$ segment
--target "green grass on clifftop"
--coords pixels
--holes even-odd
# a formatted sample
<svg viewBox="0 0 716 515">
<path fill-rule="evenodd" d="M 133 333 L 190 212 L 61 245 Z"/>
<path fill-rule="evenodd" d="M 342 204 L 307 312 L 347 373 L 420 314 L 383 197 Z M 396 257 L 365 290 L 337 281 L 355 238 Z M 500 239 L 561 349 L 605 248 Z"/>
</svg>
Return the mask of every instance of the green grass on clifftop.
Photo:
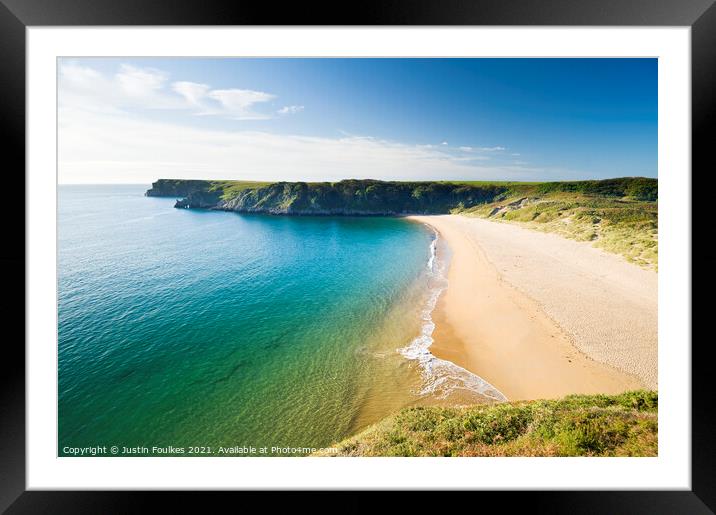
<svg viewBox="0 0 716 515">
<path fill-rule="evenodd" d="M 268 186 L 273 183 L 269 182 L 237 181 L 226 180 L 228 181 L 211 181 L 211 185 L 209 188 L 209 192 L 217 191 L 221 191 L 221 196 L 222 200 L 229 200 L 235 197 L 245 190 L 262 188 Z"/>
<path fill-rule="evenodd" d="M 657 425 L 658 393 L 650 391 L 634 391 L 616 395 L 572 395 L 559 400 L 546 400 L 508 403 L 457 408 L 435 407 L 418 407 L 405 409 L 356 435 L 336 445 L 337 452 L 321 454 L 331 456 L 657 456 Z"/>
</svg>

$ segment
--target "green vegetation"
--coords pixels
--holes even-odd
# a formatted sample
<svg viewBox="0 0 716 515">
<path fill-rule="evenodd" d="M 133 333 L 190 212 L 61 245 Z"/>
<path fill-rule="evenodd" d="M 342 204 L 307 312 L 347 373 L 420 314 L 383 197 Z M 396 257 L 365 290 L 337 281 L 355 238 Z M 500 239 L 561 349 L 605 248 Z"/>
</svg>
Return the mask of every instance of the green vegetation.
<svg viewBox="0 0 716 515">
<path fill-rule="evenodd" d="M 624 178 L 597 181 L 554 182 L 550 183 L 510 183 L 506 192 L 491 202 L 453 211 L 500 221 L 518 223 L 529 228 L 558 234 L 562 236 L 580 241 L 592 241 L 595 246 L 623 256 L 628 260 L 648 268 L 656 269 L 658 260 L 658 184 L 656 179 L 640 178 Z"/>
<path fill-rule="evenodd" d="M 282 182 L 274 183 L 239 181 L 189 181 L 162 179 L 154 183 L 146 195 L 181 197 L 175 207 L 219 209 L 248 213 L 306 215 L 389 215 L 458 213 L 514 223 L 581 241 L 592 241 L 595 246 L 620 255 L 642 266 L 656 268 L 658 255 L 658 184 L 656 179 L 637 177 L 601 180 L 557 182 L 472 181 L 396 182 L 369 180 L 347 180 L 331 183 Z"/>
<path fill-rule="evenodd" d="M 221 191 L 221 200 L 227 201 L 238 196 L 242 192 L 246 190 L 250 190 L 262 188 L 270 185 L 270 182 L 233 181 L 212 181 L 208 191 Z"/>
<path fill-rule="evenodd" d="M 175 180 L 162 179 L 154 183 L 152 188 L 147 192 L 147 196 L 178 196 L 185 197 L 175 205 L 181 208 L 209 208 L 251 213 L 310 215 L 386 215 L 446 213 L 456 207 L 475 206 L 492 200 L 506 191 L 508 187 L 494 184 L 471 185 L 442 182 L 391 182 L 371 180 L 348 180 L 332 183 L 310 183 L 300 182 L 256 183 L 237 181 L 186 181 L 186 188 L 182 189 Z"/>
<path fill-rule="evenodd" d="M 254 189 L 244 189 L 236 191 L 230 196 L 225 197 L 225 208 L 241 211 L 255 211 L 279 214 L 331 214 L 354 215 L 390 215 L 414 213 L 432 213 L 447 212 L 456 205 L 476 205 L 492 199 L 504 189 L 494 185 L 476 187 L 433 182 L 386 182 L 370 180 L 347 180 L 334 183 L 277 183 Z"/>
<path fill-rule="evenodd" d="M 598 197 L 625 198 L 647 201 L 656 201 L 658 197 L 658 185 L 656 179 L 639 177 L 629 177 L 600 180 L 570 181 L 554 182 L 527 182 L 505 181 L 472 181 L 446 182 L 451 184 L 475 186 L 496 185 L 506 187 L 503 199 L 518 196 L 530 196 L 535 197 L 558 193 L 567 193 Z"/>
<path fill-rule="evenodd" d="M 462 214 L 477 216 L 494 220 L 517 223 L 533 229 L 560 234 L 562 236 L 580 241 L 592 241 L 595 246 L 623 256 L 628 260 L 648 268 L 656 268 L 658 259 L 658 202 L 626 197 L 595 196 L 582 193 L 568 193 L 558 191 L 530 196 L 515 195 L 501 200 L 462 210 Z"/>
<path fill-rule="evenodd" d="M 545 400 L 485 405 L 458 408 L 436 407 L 418 407 L 405 409 L 356 435 L 336 445 L 337 452 L 321 454 L 336 456 L 656 456 L 658 451 L 658 431 L 657 427 L 658 393 L 650 391 L 635 391 L 616 395 L 572 395 L 559 400 Z"/>
</svg>

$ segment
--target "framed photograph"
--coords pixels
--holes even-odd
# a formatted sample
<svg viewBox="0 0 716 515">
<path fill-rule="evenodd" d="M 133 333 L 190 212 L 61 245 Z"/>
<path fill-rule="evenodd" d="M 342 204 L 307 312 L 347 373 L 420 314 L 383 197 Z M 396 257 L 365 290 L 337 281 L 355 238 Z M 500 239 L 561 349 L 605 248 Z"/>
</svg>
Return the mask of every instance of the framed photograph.
<svg viewBox="0 0 716 515">
<path fill-rule="evenodd" d="M 706 219 L 708 200 L 692 201 L 693 170 L 701 168 L 699 191 L 714 165 L 706 130 L 713 124 L 716 7 L 709 1 L 604 4 L 594 1 L 378 3 L 349 19 L 328 9 L 314 18 L 296 6 L 279 14 L 265 6 L 196 7 L 187 3 L 54 2 L 1 0 L 3 154 L 10 157 L 11 212 L 25 212 L 25 227 L 11 220 L 4 264 L 26 303 L 6 295 L 4 315 L 25 334 L 7 339 L 3 397 L 1 507 L 10 513 L 138 511 L 144 502 L 136 490 L 413 490 L 532 491 L 521 497 L 529 507 L 557 512 L 711 513 L 715 505 L 713 428 L 708 406 L 707 339 L 692 336 L 692 279 L 692 233 L 692 225 Z"/>
</svg>

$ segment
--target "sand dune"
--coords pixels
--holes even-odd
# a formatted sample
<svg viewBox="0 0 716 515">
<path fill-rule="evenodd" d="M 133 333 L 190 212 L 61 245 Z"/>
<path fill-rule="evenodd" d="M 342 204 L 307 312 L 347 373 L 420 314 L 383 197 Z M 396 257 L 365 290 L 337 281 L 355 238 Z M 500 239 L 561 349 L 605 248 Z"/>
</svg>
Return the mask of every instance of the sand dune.
<svg viewBox="0 0 716 515">
<path fill-rule="evenodd" d="M 569 393 L 613 393 L 641 387 L 657 388 L 657 273 L 640 268 L 590 245 L 504 223 L 454 215 L 409 217 L 434 227 L 448 243 L 452 253 L 447 289 L 441 297 L 433 317 L 436 323 L 432 351 L 436 356 L 453 361 L 484 378 L 512 400 L 562 396 Z"/>
</svg>

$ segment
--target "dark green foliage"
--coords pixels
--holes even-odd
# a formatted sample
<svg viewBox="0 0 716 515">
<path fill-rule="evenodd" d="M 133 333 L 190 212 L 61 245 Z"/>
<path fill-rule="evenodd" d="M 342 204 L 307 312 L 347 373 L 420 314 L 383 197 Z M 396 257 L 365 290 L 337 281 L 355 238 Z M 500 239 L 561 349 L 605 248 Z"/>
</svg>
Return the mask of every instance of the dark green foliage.
<svg viewBox="0 0 716 515">
<path fill-rule="evenodd" d="M 658 184 L 656 179 L 643 178 L 638 177 L 634 178 L 618 178 L 614 179 L 562 182 L 542 183 L 537 186 L 537 193 L 541 195 L 558 192 L 562 192 L 579 193 L 585 195 L 608 197 L 630 197 L 638 200 L 653 201 L 657 200 L 658 196 Z"/>
<path fill-rule="evenodd" d="M 471 433 L 468 437 L 469 441 L 490 444 L 507 442 L 516 438 L 522 434 L 527 426 L 532 420 L 532 410 L 506 404 L 496 406 L 490 411 L 472 413 L 464 417 L 463 428 Z"/>
<path fill-rule="evenodd" d="M 254 189 L 247 189 L 239 192 L 232 198 L 225 199 L 224 208 L 239 211 L 296 214 L 374 214 L 381 215 L 416 213 L 446 213 L 461 202 L 467 205 L 475 205 L 489 201 L 504 188 L 494 186 L 464 187 L 440 183 L 387 182 L 368 180 L 348 180 L 335 183 L 277 183 Z"/>
</svg>

